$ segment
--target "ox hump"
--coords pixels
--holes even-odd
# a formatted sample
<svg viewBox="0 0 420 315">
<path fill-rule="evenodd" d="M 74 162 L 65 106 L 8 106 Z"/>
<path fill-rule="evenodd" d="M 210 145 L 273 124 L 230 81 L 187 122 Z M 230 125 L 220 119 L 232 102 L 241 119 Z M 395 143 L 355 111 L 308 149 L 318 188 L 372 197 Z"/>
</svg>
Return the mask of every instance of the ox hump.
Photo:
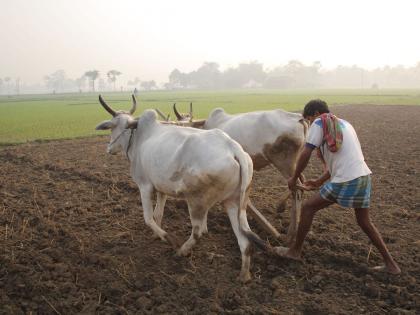
<svg viewBox="0 0 420 315">
<path fill-rule="evenodd" d="M 144 123 L 151 122 L 155 122 L 157 118 L 156 112 L 154 110 L 148 109 L 149 110 L 145 110 L 141 117 L 140 116 L 139 121 Z"/>
<path fill-rule="evenodd" d="M 209 116 L 212 117 L 214 117 L 225 114 L 225 112 L 223 108 L 217 108 L 215 109 L 211 112 Z"/>
<path fill-rule="evenodd" d="M 210 112 L 208 119 L 206 121 L 204 128 L 207 129 L 217 128 L 221 126 L 219 125 L 225 121 L 227 116 L 228 116 L 224 110 L 225 109 L 219 108 L 217 108 Z"/>
</svg>

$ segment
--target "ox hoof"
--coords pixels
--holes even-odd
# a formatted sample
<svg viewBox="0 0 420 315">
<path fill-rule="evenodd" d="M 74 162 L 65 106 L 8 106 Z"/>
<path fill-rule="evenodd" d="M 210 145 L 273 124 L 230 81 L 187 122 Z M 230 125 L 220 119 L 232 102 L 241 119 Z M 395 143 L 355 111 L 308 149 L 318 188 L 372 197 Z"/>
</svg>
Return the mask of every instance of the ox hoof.
<svg viewBox="0 0 420 315">
<path fill-rule="evenodd" d="M 243 272 L 241 270 L 239 277 L 239 281 L 244 284 L 249 282 L 252 278 L 250 273 L 249 271 Z"/>
<path fill-rule="evenodd" d="M 382 266 L 377 266 L 370 268 L 371 271 L 376 272 L 381 272 L 388 273 L 393 275 L 397 275 L 401 274 L 401 269 L 397 266 L 392 266 L 388 267 L 384 265 L 380 265 Z"/>
<path fill-rule="evenodd" d="M 153 233 L 152 238 L 153 240 L 157 240 L 160 239 L 164 241 L 166 241 L 165 237 L 162 237 L 155 233 Z"/>
<path fill-rule="evenodd" d="M 180 244 L 177 238 L 173 235 L 168 233 L 165 237 L 166 241 L 168 241 L 168 242 L 176 251 L 180 246 Z"/>
<path fill-rule="evenodd" d="M 284 258 L 300 262 L 302 262 L 302 257 L 301 259 L 300 255 L 297 255 L 290 253 L 289 248 L 280 246 L 276 247 L 274 247 L 274 253 L 279 256 L 283 258 Z"/>
<path fill-rule="evenodd" d="M 181 249 L 177 250 L 177 254 L 178 256 L 182 256 L 185 257 L 190 255 L 191 254 L 191 250 L 180 248 Z"/>
</svg>

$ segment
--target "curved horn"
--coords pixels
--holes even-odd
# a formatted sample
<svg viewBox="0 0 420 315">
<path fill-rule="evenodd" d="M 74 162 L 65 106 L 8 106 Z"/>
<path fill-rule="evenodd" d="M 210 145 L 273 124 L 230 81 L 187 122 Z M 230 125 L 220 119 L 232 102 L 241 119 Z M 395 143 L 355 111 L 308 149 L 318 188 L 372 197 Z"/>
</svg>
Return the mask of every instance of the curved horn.
<svg viewBox="0 0 420 315">
<path fill-rule="evenodd" d="M 129 122 L 128 123 L 126 127 L 126 129 L 135 129 L 137 128 L 138 120 L 139 119 L 135 119 Z"/>
<path fill-rule="evenodd" d="M 173 104 L 173 109 L 176 116 L 178 120 L 182 120 L 183 118 L 179 113 L 176 108 L 176 103 Z"/>
<path fill-rule="evenodd" d="M 189 113 L 190 117 L 190 121 L 192 121 L 193 115 L 193 111 L 192 102 L 190 102 L 190 112 Z"/>
<path fill-rule="evenodd" d="M 156 109 L 156 111 L 163 120 L 167 121 L 169 120 L 169 116 L 167 117 L 165 117 L 165 116 L 160 110 L 156 108 L 155 111 Z"/>
<path fill-rule="evenodd" d="M 107 105 L 101 96 L 100 94 L 99 96 L 99 100 L 100 104 L 104 107 L 104 109 L 108 112 L 114 117 L 116 116 L 116 112 L 109 106 Z"/>
<path fill-rule="evenodd" d="M 135 97 L 133 93 L 132 95 L 132 100 L 133 104 L 132 107 L 129 112 L 131 116 L 134 112 L 135 112 L 137 104 L 136 98 Z"/>
</svg>

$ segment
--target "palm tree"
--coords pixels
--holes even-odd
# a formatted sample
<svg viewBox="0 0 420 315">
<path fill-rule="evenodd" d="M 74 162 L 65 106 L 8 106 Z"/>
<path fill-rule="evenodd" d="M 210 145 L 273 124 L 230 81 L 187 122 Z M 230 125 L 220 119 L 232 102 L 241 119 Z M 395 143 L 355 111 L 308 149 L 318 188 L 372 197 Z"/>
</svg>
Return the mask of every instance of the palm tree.
<svg viewBox="0 0 420 315">
<path fill-rule="evenodd" d="M 107 74 L 109 82 L 112 82 L 113 84 L 114 92 L 116 88 L 116 82 L 117 76 L 121 75 L 122 73 L 117 70 L 111 70 L 107 72 Z"/>
<path fill-rule="evenodd" d="M 9 83 L 11 79 L 10 77 L 5 77 L 4 80 L 5 83 L 6 81 L 6 87 L 8 96 L 10 96 L 10 83 Z"/>
<path fill-rule="evenodd" d="M 92 82 L 92 90 L 95 91 L 95 81 L 99 76 L 99 71 L 97 70 L 93 70 L 85 72 L 84 76 L 88 77 Z"/>
</svg>

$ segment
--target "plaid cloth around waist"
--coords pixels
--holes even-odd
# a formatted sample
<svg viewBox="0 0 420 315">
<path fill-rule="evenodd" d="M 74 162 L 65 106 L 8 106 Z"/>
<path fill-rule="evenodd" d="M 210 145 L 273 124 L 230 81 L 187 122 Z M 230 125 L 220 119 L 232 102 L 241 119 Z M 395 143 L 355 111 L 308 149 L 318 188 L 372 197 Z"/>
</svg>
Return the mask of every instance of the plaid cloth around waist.
<svg viewBox="0 0 420 315">
<path fill-rule="evenodd" d="M 369 208 L 370 202 L 371 182 L 371 178 L 370 174 L 365 176 L 362 176 L 347 182 L 339 183 L 333 183 L 329 182 L 323 185 L 320 190 L 320 194 L 322 198 L 330 201 L 335 202 L 344 207 L 357 208 Z"/>
</svg>

